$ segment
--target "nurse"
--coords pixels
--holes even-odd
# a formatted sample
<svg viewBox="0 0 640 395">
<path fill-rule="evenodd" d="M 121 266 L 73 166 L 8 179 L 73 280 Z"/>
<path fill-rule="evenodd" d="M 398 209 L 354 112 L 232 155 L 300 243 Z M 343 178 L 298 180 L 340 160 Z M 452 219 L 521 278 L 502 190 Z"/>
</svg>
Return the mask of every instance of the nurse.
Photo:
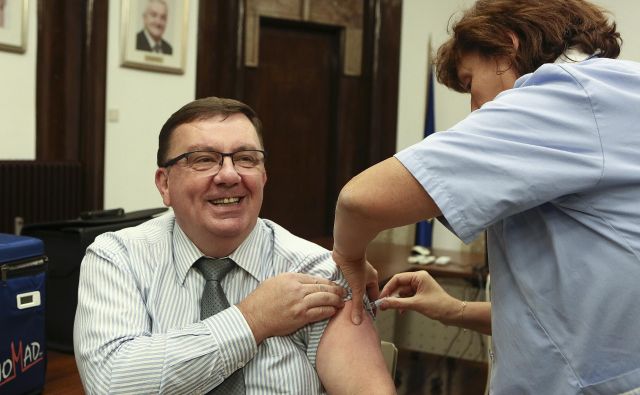
<svg viewBox="0 0 640 395">
<path fill-rule="evenodd" d="M 600 7 L 583 0 L 479 0 L 453 25 L 451 38 L 439 48 L 436 63 L 438 80 L 452 89 L 471 94 L 471 114 L 447 131 L 434 134 L 354 177 L 341 191 L 336 208 L 333 257 L 351 284 L 356 302 L 377 276 L 364 255 L 369 242 L 382 230 L 436 217 L 466 243 L 487 230 L 493 304 L 453 299 L 425 272 L 398 274 L 381 290 L 382 308 L 411 309 L 443 322 L 492 334 L 494 355 L 491 382 L 492 394 L 640 394 L 640 210 L 640 64 L 617 59 L 622 41 L 614 23 Z M 354 302 L 351 319 L 358 324 L 363 310 Z"/>
</svg>

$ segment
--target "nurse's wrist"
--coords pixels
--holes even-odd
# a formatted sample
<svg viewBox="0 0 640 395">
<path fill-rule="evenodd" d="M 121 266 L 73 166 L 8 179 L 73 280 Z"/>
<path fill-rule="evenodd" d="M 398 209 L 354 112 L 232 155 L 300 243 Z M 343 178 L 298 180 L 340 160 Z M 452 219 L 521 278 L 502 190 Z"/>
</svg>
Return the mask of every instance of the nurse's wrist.
<svg viewBox="0 0 640 395">
<path fill-rule="evenodd" d="M 452 297 L 443 304 L 443 307 L 439 316 L 437 319 L 445 325 L 462 326 L 464 319 L 464 313 L 466 309 L 467 302 Z"/>
</svg>

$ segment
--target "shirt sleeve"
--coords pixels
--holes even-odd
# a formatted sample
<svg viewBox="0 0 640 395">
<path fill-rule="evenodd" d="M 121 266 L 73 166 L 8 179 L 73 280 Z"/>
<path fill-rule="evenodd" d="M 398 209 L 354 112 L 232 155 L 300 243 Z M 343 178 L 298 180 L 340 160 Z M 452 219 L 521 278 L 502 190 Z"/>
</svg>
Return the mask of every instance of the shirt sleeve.
<svg viewBox="0 0 640 395">
<path fill-rule="evenodd" d="M 120 246 L 120 251 L 109 253 L 115 248 L 99 249 L 90 247 L 81 265 L 78 304 L 74 329 L 74 346 L 79 372 L 88 393 L 169 393 L 174 394 L 203 392 L 213 384 L 217 385 L 240 366 L 246 364 L 258 351 L 249 327 L 237 308 L 233 306 L 206 320 L 170 330 L 165 333 L 153 333 L 152 313 L 146 306 L 147 290 L 137 282 L 128 270 L 126 254 L 122 253 L 124 247 Z"/>
<path fill-rule="evenodd" d="M 515 87 L 502 93 L 446 132 L 435 133 L 424 140 L 398 153 L 396 157 L 422 185 L 439 207 L 451 228 L 463 241 L 470 242 L 486 227 L 504 218 L 567 195 L 579 193 L 597 185 L 602 175 L 603 157 L 598 128 L 589 96 L 583 87 L 564 69 L 556 65 L 544 65 L 537 71 L 518 80 Z"/>
</svg>

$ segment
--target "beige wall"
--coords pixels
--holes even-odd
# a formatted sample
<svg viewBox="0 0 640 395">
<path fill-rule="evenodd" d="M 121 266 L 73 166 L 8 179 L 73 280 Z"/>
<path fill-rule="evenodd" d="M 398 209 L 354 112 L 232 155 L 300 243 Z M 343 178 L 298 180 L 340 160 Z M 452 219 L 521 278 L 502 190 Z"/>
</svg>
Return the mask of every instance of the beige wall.
<svg viewBox="0 0 640 395">
<path fill-rule="evenodd" d="M 35 1 L 33 1 L 28 11 L 27 39 L 26 52 L 22 54 L 4 51 L 0 51 L 0 159 L 22 159 L 31 160 L 35 158 L 35 123 L 36 59 L 37 40 L 36 11 Z M 14 18 L 19 15 L 20 10 L 18 2 L 14 1 L 6 4 L 7 19 Z M 5 20 L 5 28 L 8 28 L 9 21 Z"/>
<path fill-rule="evenodd" d="M 162 202 L 154 183 L 154 175 L 156 168 L 157 137 L 161 127 L 168 117 L 180 107 L 195 98 L 197 16 L 198 0 L 189 1 L 189 14 L 187 56 L 185 73 L 181 75 L 155 72 L 121 67 L 120 24 L 121 0 L 110 0 L 107 66 L 108 73 L 106 94 L 107 120 L 105 131 L 105 169 L 104 202 L 105 209 L 121 207 L 128 211 L 162 206 Z M 176 14 L 170 10 L 169 18 Z"/>
</svg>

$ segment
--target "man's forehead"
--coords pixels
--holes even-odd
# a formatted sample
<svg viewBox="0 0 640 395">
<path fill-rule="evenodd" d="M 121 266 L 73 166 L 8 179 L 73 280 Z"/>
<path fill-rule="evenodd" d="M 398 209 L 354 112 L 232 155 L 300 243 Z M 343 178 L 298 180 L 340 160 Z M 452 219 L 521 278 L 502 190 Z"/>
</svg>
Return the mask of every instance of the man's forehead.
<svg viewBox="0 0 640 395">
<path fill-rule="evenodd" d="M 255 127 L 247 117 L 241 113 L 235 113 L 228 115 L 222 115 L 220 114 L 205 118 L 198 119 L 178 125 L 174 130 L 171 140 L 180 139 L 191 132 L 204 132 L 208 134 L 214 135 L 218 132 L 232 131 L 239 136 L 245 136 L 248 138 L 243 138 L 243 143 L 248 148 L 257 148 L 261 146 L 259 138 Z M 237 122 L 246 123 L 246 125 L 238 126 Z M 226 124 L 230 127 L 226 129 Z"/>
<path fill-rule="evenodd" d="M 251 124 L 252 128 L 255 130 L 250 120 L 244 113 L 237 112 L 226 114 L 220 113 L 208 115 L 204 115 L 201 117 L 184 124 L 195 124 L 200 123 L 204 124 L 217 123 L 226 123 L 228 124 L 237 122 L 241 122 Z"/>
</svg>

